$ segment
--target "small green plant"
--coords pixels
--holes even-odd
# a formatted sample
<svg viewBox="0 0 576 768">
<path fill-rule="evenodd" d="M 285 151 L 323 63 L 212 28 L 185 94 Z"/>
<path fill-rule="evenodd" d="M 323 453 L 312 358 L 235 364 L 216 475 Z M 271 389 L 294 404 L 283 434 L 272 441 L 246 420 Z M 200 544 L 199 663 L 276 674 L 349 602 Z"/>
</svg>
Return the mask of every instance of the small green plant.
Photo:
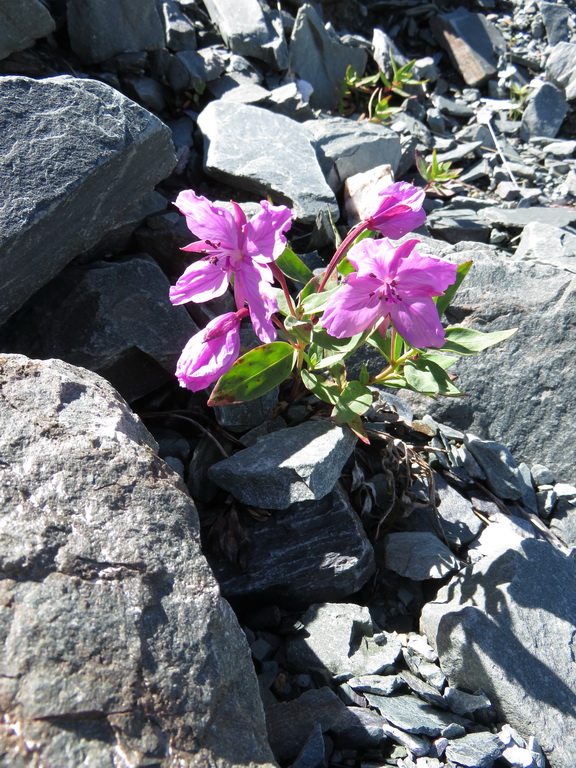
<svg viewBox="0 0 576 768">
<path fill-rule="evenodd" d="M 455 180 L 462 171 L 462 169 L 451 169 L 451 161 L 438 162 L 436 150 L 434 149 L 432 155 L 432 159 L 429 163 L 422 157 L 418 151 L 415 152 L 415 159 L 417 168 L 420 174 L 426 183 L 425 191 L 433 193 L 441 196 L 448 197 L 454 194 L 450 187 L 451 183 Z"/>
<path fill-rule="evenodd" d="M 510 100 L 516 103 L 518 105 L 509 111 L 509 118 L 513 120 L 517 120 L 521 119 L 525 108 L 527 100 L 531 90 L 531 87 L 528 83 L 523 85 L 512 79 L 509 84 L 510 94 Z"/>
<path fill-rule="evenodd" d="M 393 106 L 390 102 L 395 94 L 407 99 L 411 95 L 404 90 L 405 85 L 420 85 L 424 82 L 413 78 L 412 71 L 415 59 L 402 66 L 398 66 L 393 57 L 391 57 L 392 73 L 390 80 L 381 69 L 374 75 L 360 77 L 352 66 L 348 67 L 340 88 L 339 114 L 347 116 L 351 114 L 359 108 L 366 112 L 371 122 L 382 123 L 389 121 L 393 114 L 401 110 L 401 106 Z"/>
</svg>

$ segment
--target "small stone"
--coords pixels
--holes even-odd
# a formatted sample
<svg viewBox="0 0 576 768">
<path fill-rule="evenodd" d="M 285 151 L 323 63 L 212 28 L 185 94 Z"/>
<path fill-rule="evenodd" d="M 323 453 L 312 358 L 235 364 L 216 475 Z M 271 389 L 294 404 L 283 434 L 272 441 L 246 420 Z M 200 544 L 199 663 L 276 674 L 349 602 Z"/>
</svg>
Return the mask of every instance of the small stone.
<svg viewBox="0 0 576 768">
<path fill-rule="evenodd" d="M 467 434 L 465 438 L 465 445 L 471 452 L 482 468 L 486 475 L 488 484 L 491 490 L 500 498 L 516 500 L 523 498 L 518 477 L 518 468 L 509 450 L 501 444 L 491 440 L 482 440 L 473 434 Z"/>
<path fill-rule="evenodd" d="M 425 532 L 398 532 L 387 535 L 384 542 L 386 567 L 401 575 L 418 581 L 434 578 L 441 578 L 459 567 L 458 561 L 448 548 L 434 534 Z"/>
<path fill-rule="evenodd" d="M 521 134 L 523 138 L 538 136 L 555 137 L 560 129 L 569 107 L 561 90 L 551 83 L 546 82 L 529 97 L 522 119 Z"/>
<path fill-rule="evenodd" d="M 484 709 L 490 707 L 491 703 L 487 695 L 482 692 L 474 694 L 467 693 L 456 688 L 448 686 L 444 691 L 444 697 L 451 711 L 459 715 L 464 715 L 472 713 L 480 709 Z"/>
<path fill-rule="evenodd" d="M 446 749 L 446 757 L 449 759 L 466 768 L 491 768 L 495 760 L 501 756 L 505 747 L 497 736 L 488 732 L 480 732 L 478 733 L 472 733 L 452 741 L 451 740 Z"/>
<path fill-rule="evenodd" d="M 351 678 L 347 681 L 348 685 L 356 691 L 363 693 L 367 692 L 384 696 L 389 696 L 400 687 L 405 684 L 404 678 L 398 673 L 393 675 L 364 675 Z"/>
<path fill-rule="evenodd" d="M 546 64 L 546 74 L 548 78 L 563 88 L 567 101 L 573 101 L 576 97 L 576 43 L 560 42 L 555 45 L 552 50 Z"/>
<path fill-rule="evenodd" d="M 343 467 L 355 445 L 356 437 L 347 427 L 343 428 L 325 421 L 310 421 L 263 437 L 254 445 L 241 451 L 210 468 L 209 476 L 222 487 L 231 492 L 243 503 L 270 509 L 285 509 L 295 502 L 322 498 L 334 488 Z"/>
<path fill-rule="evenodd" d="M 544 485 L 553 485 L 555 481 L 555 477 L 552 471 L 547 466 L 540 464 L 534 464 L 532 467 L 531 472 L 534 482 L 537 487 Z"/>
<path fill-rule="evenodd" d="M 433 737 L 441 735 L 442 731 L 451 725 L 456 725 L 460 727 L 467 722 L 458 716 L 448 712 L 440 711 L 412 695 L 403 695 L 391 697 L 383 697 L 367 693 L 366 696 L 371 706 L 376 708 L 384 718 L 397 727 L 411 734 L 424 735 Z"/>
</svg>

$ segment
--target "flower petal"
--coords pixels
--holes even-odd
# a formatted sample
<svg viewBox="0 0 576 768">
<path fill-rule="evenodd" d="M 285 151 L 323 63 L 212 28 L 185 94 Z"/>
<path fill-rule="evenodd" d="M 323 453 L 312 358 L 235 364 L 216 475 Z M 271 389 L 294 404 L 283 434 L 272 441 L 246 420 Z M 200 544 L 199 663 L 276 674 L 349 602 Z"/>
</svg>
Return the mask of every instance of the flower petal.
<svg viewBox="0 0 576 768">
<path fill-rule="evenodd" d="M 181 385 L 192 391 L 200 391 L 216 380 L 230 369 L 237 358 L 240 350 L 240 338 L 239 333 L 240 321 L 235 313 L 227 313 L 209 322 L 205 329 L 194 335 L 186 345 L 177 364 L 176 375 Z"/>
<path fill-rule="evenodd" d="M 321 324 L 325 327 L 329 334 L 337 338 L 346 338 L 362 332 L 371 327 L 383 314 L 383 306 L 380 301 L 378 293 L 373 291 L 380 286 L 380 281 L 351 274 L 348 278 L 347 283 L 335 293 L 333 297 L 329 300 L 322 316 Z"/>
<path fill-rule="evenodd" d="M 414 251 L 399 263 L 396 272 L 399 291 L 402 295 L 419 296 L 439 296 L 451 285 L 455 282 L 457 274 L 457 266 L 447 261 L 420 254 Z"/>
<path fill-rule="evenodd" d="M 405 299 L 398 303 L 388 305 L 393 324 L 402 337 L 412 346 L 418 348 L 433 347 L 438 348 L 443 346 L 445 339 L 445 332 L 440 322 L 435 304 L 431 298 L 414 297 Z"/>
<path fill-rule="evenodd" d="M 187 225 L 191 232 L 196 235 L 199 239 L 207 241 L 215 245 L 220 243 L 225 250 L 236 250 L 239 245 L 239 233 L 234 216 L 229 211 L 211 204 L 207 198 L 196 194 L 191 190 L 186 190 L 179 194 L 174 204 L 185 216 Z"/>
<path fill-rule="evenodd" d="M 368 227 L 375 231 L 379 231 L 386 236 L 396 240 L 424 223 L 426 215 L 422 207 L 425 196 L 425 191 L 405 182 L 398 182 L 391 185 L 379 193 L 381 198 L 379 205 L 375 213 L 367 219 Z"/>
<path fill-rule="evenodd" d="M 285 206 L 274 206 L 265 201 L 261 201 L 261 212 L 255 215 L 246 225 L 244 229 L 245 235 L 245 242 L 244 251 L 254 259 L 263 262 L 272 261 L 279 257 L 286 247 L 286 238 L 283 233 L 290 229 L 292 222 L 292 212 Z"/>
<path fill-rule="evenodd" d="M 255 333 L 264 343 L 270 343 L 276 339 L 276 331 L 270 317 L 278 308 L 276 300 L 269 284 L 262 276 L 259 264 L 243 262 L 241 268 L 235 273 L 234 282 L 234 290 L 237 307 L 241 309 L 246 301 L 250 312 L 250 316 Z"/>
<path fill-rule="evenodd" d="M 219 266 L 209 260 L 203 259 L 194 263 L 187 268 L 175 285 L 170 288 L 170 300 L 175 306 L 190 301 L 197 303 L 204 302 L 222 295 L 226 291 L 229 281 L 228 273 Z"/>
</svg>

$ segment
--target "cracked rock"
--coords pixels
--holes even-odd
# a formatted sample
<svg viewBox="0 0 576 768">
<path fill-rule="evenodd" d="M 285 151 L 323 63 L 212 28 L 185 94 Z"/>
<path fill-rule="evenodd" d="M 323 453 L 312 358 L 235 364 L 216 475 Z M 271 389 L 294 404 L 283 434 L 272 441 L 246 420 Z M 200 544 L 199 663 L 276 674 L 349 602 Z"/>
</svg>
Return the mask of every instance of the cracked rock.
<svg viewBox="0 0 576 768">
<path fill-rule="evenodd" d="M 155 453 L 152 437 L 109 384 L 97 375 L 56 360 L 36 361 L 15 354 L 1 358 L 2 394 L 0 401 L 0 510 L 0 639 L 3 649 L 0 671 L 0 695 L 5 719 L 17 725 L 17 735 L 4 728 L 0 737 L 0 749 L 4 765 L 24 765 L 20 758 L 34 744 L 34 758 L 44 765 L 113 767 L 122 754 L 130 764 L 170 767 L 177 758 L 179 765 L 271 766 L 272 756 L 267 743 L 261 701 L 246 639 L 227 603 L 220 597 L 217 584 L 199 548 L 199 525 L 196 511 L 180 480 Z"/>
</svg>

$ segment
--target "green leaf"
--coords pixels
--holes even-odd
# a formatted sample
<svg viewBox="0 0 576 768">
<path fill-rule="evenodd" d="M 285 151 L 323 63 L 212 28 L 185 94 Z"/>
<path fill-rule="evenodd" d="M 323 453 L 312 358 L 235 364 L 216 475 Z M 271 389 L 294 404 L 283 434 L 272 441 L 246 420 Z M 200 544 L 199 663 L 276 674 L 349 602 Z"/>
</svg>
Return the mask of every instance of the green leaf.
<svg viewBox="0 0 576 768">
<path fill-rule="evenodd" d="M 336 292 L 339 286 L 336 285 L 332 288 L 322 291 L 322 293 L 315 293 L 307 296 L 301 300 L 302 315 L 312 315 L 323 311 L 328 301 Z"/>
<path fill-rule="evenodd" d="M 424 352 L 426 353 L 420 353 L 418 359 L 422 360 L 423 359 L 429 360 L 433 362 L 438 365 L 445 370 L 453 365 L 458 362 L 458 358 L 454 356 L 450 355 L 440 354 L 442 353 Z"/>
<path fill-rule="evenodd" d="M 423 394 L 430 395 L 440 394 L 447 396 L 462 396 L 463 394 L 452 382 L 448 375 L 440 365 L 433 361 L 422 356 L 415 360 L 408 360 L 404 367 L 404 374 L 407 384 L 414 390 Z M 385 382 L 387 386 L 388 381 Z"/>
<path fill-rule="evenodd" d="M 443 295 L 435 299 L 439 316 L 441 317 L 449 305 L 469 271 L 473 263 L 472 261 L 467 261 L 457 266 L 456 280 L 452 285 L 447 288 Z"/>
<path fill-rule="evenodd" d="M 390 336 L 389 334 L 384 338 L 377 329 L 366 340 L 367 344 L 379 350 L 379 351 L 389 364 L 391 359 L 390 350 Z"/>
<path fill-rule="evenodd" d="M 373 399 L 372 391 L 366 386 L 357 381 L 350 381 L 345 386 L 335 405 L 332 416 L 339 424 L 347 423 L 366 412 L 371 406 Z"/>
<path fill-rule="evenodd" d="M 332 405 L 336 403 L 340 394 L 340 389 L 337 385 L 321 376 L 303 369 L 301 372 L 301 376 L 304 386 L 315 394 L 319 399 Z"/>
<path fill-rule="evenodd" d="M 229 371 L 220 377 L 208 401 L 209 406 L 222 405 L 251 401 L 264 394 L 288 378 L 296 361 L 296 353 L 292 346 L 284 342 L 273 342 L 258 347 L 248 352 L 237 360 Z"/>
<path fill-rule="evenodd" d="M 362 420 L 360 416 L 356 416 L 345 423 L 348 424 L 347 425 L 358 438 L 364 443 L 369 445 L 370 441 Z"/>
<path fill-rule="evenodd" d="M 365 386 L 367 385 L 370 379 L 370 375 L 367 366 L 365 362 L 363 362 L 359 375 L 359 380 L 362 385 Z"/>
<path fill-rule="evenodd" d="M 293 316 L 294 315 L 288 315 L 284 321 L 284 329 L 301 341 L 308 343 L 310 342 L 312 327 L 311 323 Z"/>
<path fill-rule="evenodd" d="M 314 276 L 303 288 L 299 295 L 299 302 L 301 302 L 310 295 L 317 293 L 320 284 L 321 276 Z"/>
<path fill-rule="evenodd" d="M 288 246 L 275 262 L 285 276 L 294 281 L 304 285 L 310 281 L 314 276 L 312 272 L 296 254 L 289 247 Z"/>
<path fill-rule="evenodd" d="M 360 345 L 364 342 L 366 334 L 358 334 L 352 337 L 343 339 L 338 339 L 329 335 L 323 328 L 314 329 L 312 339 L 313 343 L 310 348 L 310 351 L 316 354 L 318 361 L 313 368 L 327 368 L 332 366 L 339 362 L 349 355 Z"/>
<path fill-rule="evenodd" d="M 516 333 L 518 329 L 511 329 L 486 333 L 458 326 L 446 328 L 446 341 L 441 350 L 454 352 L 460 355 L 473 355 L 489 347 L 506 340 Z"/>
</svg>

